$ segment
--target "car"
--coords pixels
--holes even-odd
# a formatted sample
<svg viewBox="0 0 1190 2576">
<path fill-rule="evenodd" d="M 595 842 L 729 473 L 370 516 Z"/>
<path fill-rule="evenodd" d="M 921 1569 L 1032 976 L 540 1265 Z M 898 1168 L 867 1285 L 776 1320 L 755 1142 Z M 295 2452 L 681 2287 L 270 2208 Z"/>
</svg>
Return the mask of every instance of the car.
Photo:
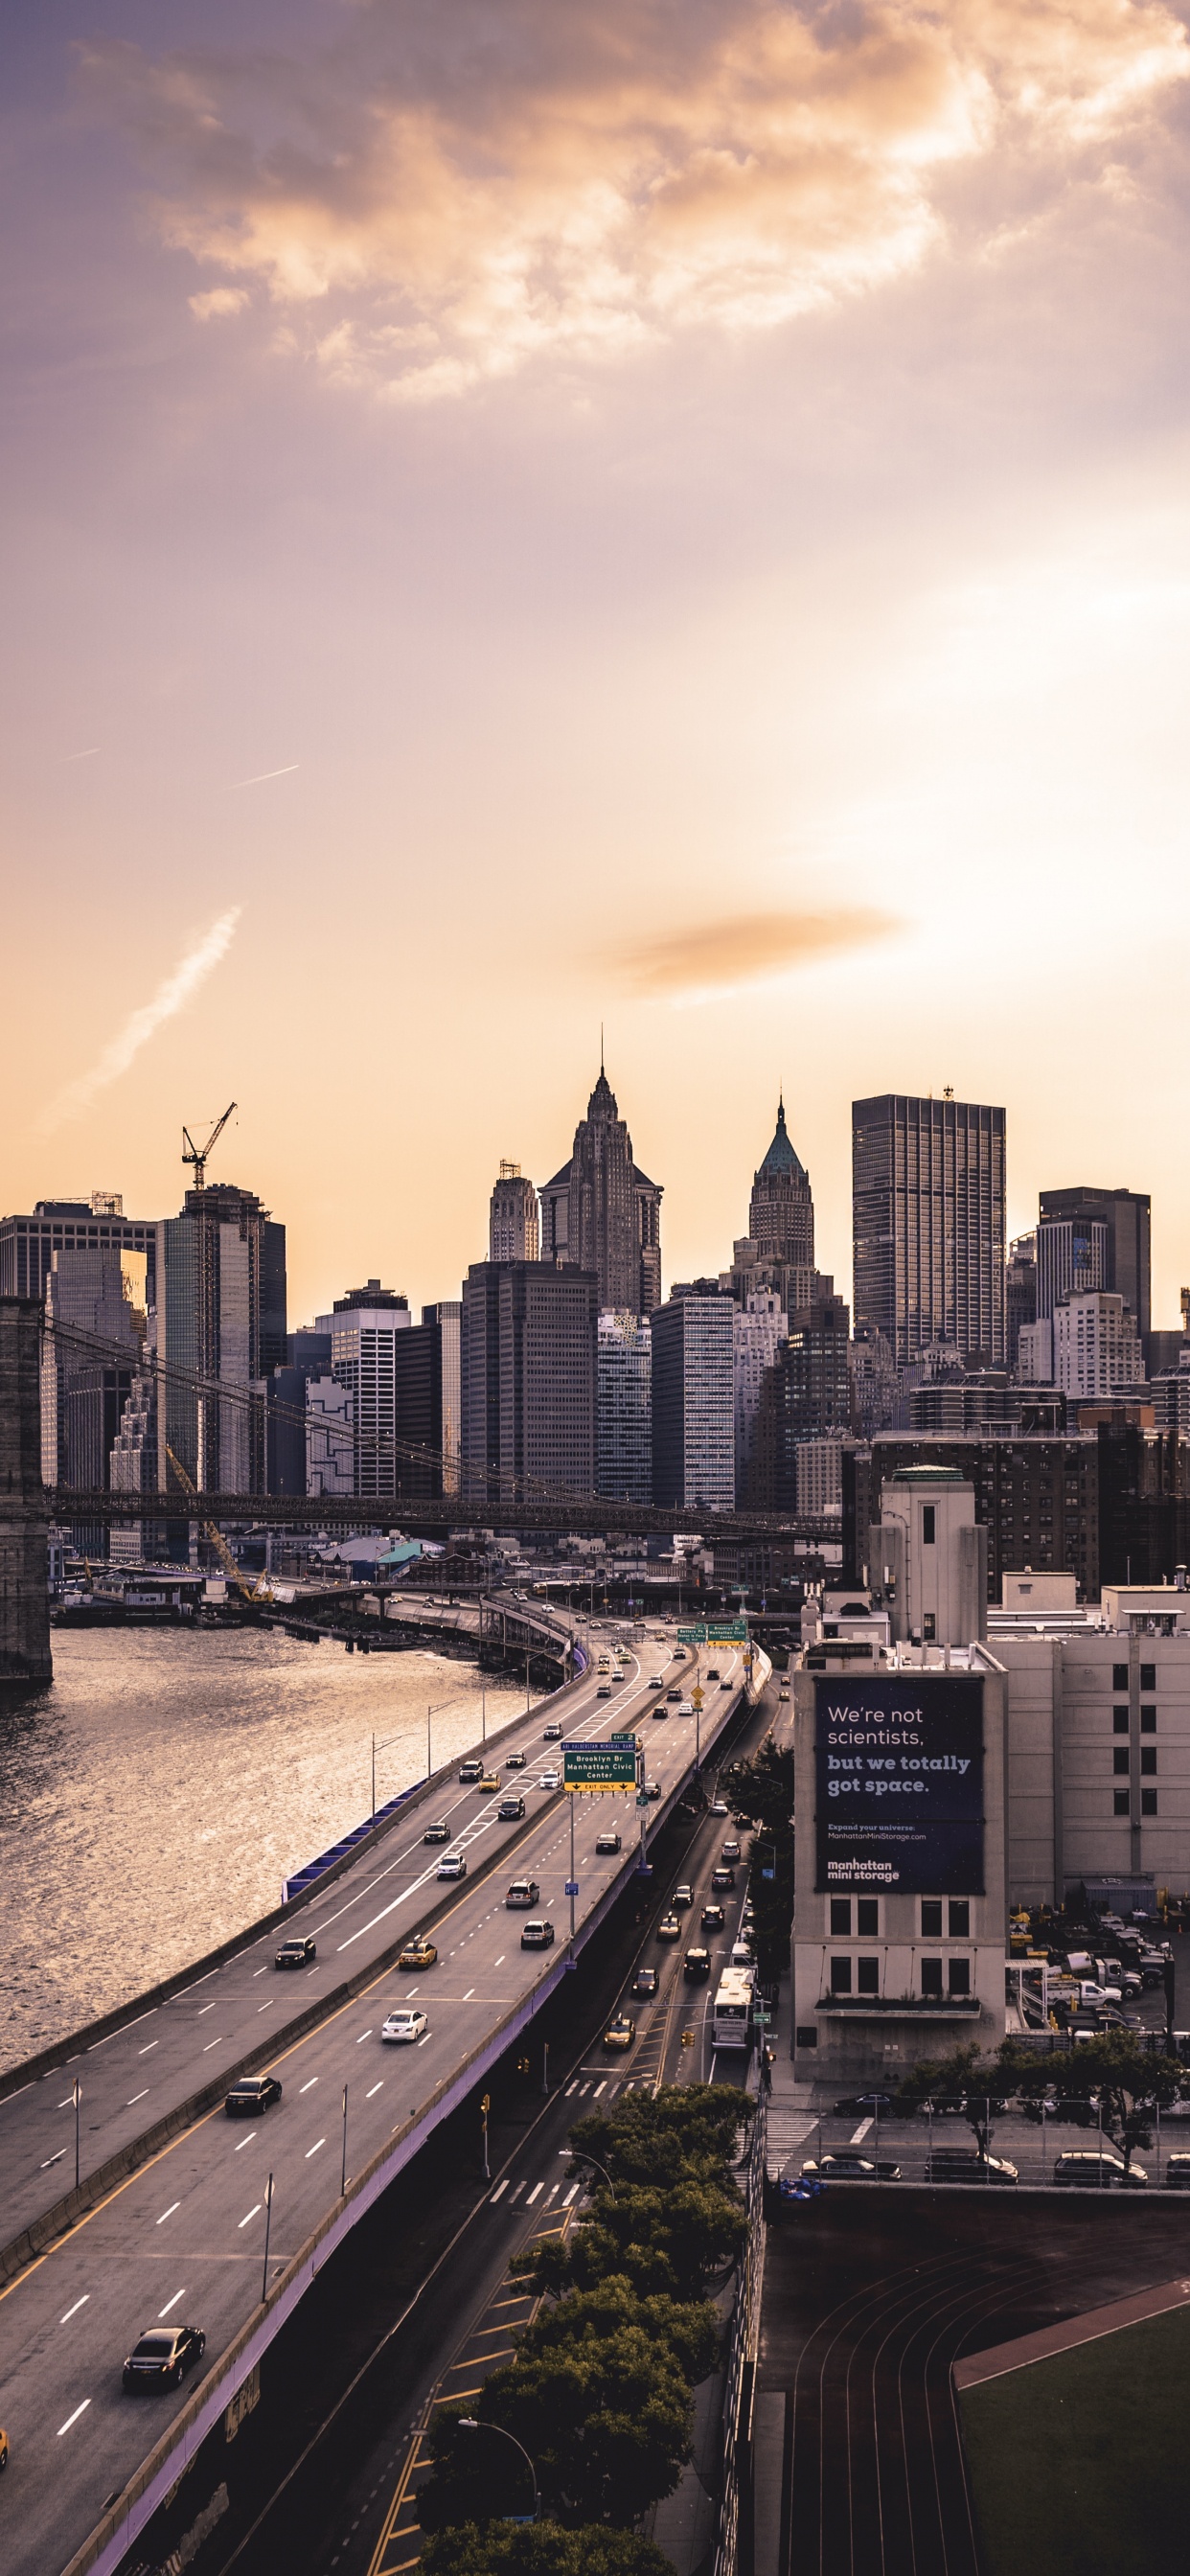
<svg viewBox="0 0 1190 2576">
<path fill-rule="evenodd" d="M 683 1695 L 680 1688 L 674 1687 L 667 1690 L 666 1695 L 666 1703 L 680 1705 Z"/>
<path fill-rule="evenodd" d="M 1113 2149 L 1067 2150 L 1056 2159 L 1053 2178 L 1055 2186 L 1101 2189 L 1116 2187 L 1139 2188 L 1147 2186 L 1147 2170 L 1134 2163 L 1126 2170 L 1121 2156 Z"/>
<path fill-rule="evenodd" d="M 478 1783 L 483 1778 L 484 1764 L 479 1758 L 468 1758 L 461 1764 L 458 1777 L 461 1784 L 470 1785 Z"/>
<path fill-rule="evenodd" d="M 617 1830 L 605 1830 L 597 1835 L 595 1845 L 596 1855 L 604 1856 L 618 1854 L 622 1847 L 622 1838 Z"/>
<path fill-rule="evenodd" d="M 400 1971 L 425 1971 L 438 1963 L 438 1952 L 435 1944 L 425 1936 L 415 1936 L 400 1950 L 396 1964 Z"/>
<path fill-rule="evenodd" d="M 895 2163 L 869 2159 L 858 2153 L 839 2152 L 823 2154 L 820 2158 L 807 2160 L 801 2167 L 802 2177 L 824 2181 L 834 2180 L 857 2181 L 899 2181 L 902 2177 L 900 2167 Z"/>
<path fill-rule="evenodd" d="M 596 1695 L 598 1699 L 606 1699 L 611 1697 L 611 1684 L 609 1680 L 604 1680 L 598 1683 Z"/>
<path fill-rule="evenodd" d="M 428 2034 L 429 2027 L 427 2013 L 416 2005 L 394 2009 L 383 2022 L 380 2035 L 384 2043 L 415 2043 Z"/>
<path fill-rule="evenodd" d="M 269 2075 L 255 2075 L 241 2078 L 231 2086 L 225 2098 L 224 2108 L 227 2117 L 253 2117 L 266 2111 L 282 2097 L 282 2086 L 279 2080 Z"/>
<path fill-rule="evenodd" d="M 125 2391 L 179 2386 L 184 2375 L 204 2355 L 206 2338 L 202 2330 L 188 2325 L 166 2327 L 156 2326 L 142 2334 L 123 2364 L 122 2383 Z"/>
<path fill-rule="evenodd" d="M 679 1705 L 678 1714 L 682 1716 L 689 1716 L 694 1714 L 694 1708 L 692 1700 L 683 1697 Z"/>
<path fill-rule="evenodd" d="M 709 1979 L 711 1964 L 710 1952 L 704 1947 L 699 1945 L 691 1945 L 686 1952 L 683 1964 L 683 1972 L 686 1979 L 692 1982 L 704 1982 Z"/>
<path fill-rule="evenodd" d="M 735 1869 L 729 1864 L 721 1864 L 712 1871 L 710 1884 L 713 1892 L 723 1892 L 735 1886 Z"/>
<path fill-rule="evenodd" d="M 562 1786 L 560 1773 L 555 1769 L 547 1769 L 540 1774 L 537 1784 L 538 1789 L 552 1792 L 558 1790 Z"/>
<path fill-rule="evenodd" d="M 604 2045 L 608 2051 L 623 2051 L 631 2047 L 637 2035 L 637 2024 L 627 2013 L 622 2012 L 615 2017 L 605 2032 Z"/>
<path fill-rule="evenodd" d="M 714 1817 L 726 1817 L 730 1812 L 728 1805 L 725 1801 L 718 1799 L 711 1802 L 708 1812 Z"/>
<path fill-rule="evenodd" d="M 656 1928 L 656 1936 L 658 1940 L 667 1942 L 681 1939 L 681 1926 L 678 1916 L 671 1911 L 661 1917 Z"/>
<path fill-rule="evenodd" d="M 1017 2166 L 1005 2159 L 973 2149 L 940 2147 L 934 2149 L 928 2160 L 926 2178 L 930 2183 L 970 2184 L 988 2187 L 1015 2185 L 1019 2178 Z"/>
<path fill-rule="evenodd" d="M 693 1903 L 693 1891 L 690 1883 L 681 1883 L 674 1890 L 672 1901 L 673 1909 L 691 1907 Z"/>
<path fill-rule="evenodd" d="M 548 1742 L 553 1741 L 561 1741 L 563 1737 L 563 1726 L 561 1722 L 553 1721 L 543 1729 L 543 1740 Z"/>
<path fill-rule="evenodd" d="M 686 1649 L 679 1645 L 673 1649 L 672 1660 L 681 1662 L 687 1659 Z"/>
<path fill-rule="evenodd" d="M 441 1820 L 431 1823 L 423 1835 L 423 1845 L 438 1845 L 448 1842 L 451 1838 L 451 1828 L 446 1821 Z"/>
<path fill-rule="evenodd" d="M 537 1949 L 552 1946 L 555 1940 L 555 1927 L 546 1917 L 527 1921 L 522 1929 L 521 1944 L 522 1949 Z"/>
<path fill-rule="evenodd" d="M 519 1795 L 507 1795 L 501 1799 L 497 1812 L 500 1821 L 515 1821 L 524 1817 L 526 1811 L 524 1798 Z"/>
<path fill-rule="evenodd" d="M 647 1779 L 640 1794 L 650 1803 L 659 1801 L 662 1793 L 659 1783 Z"/>
<path fill-rule="evenodd" d="M 726 1863 L 733 1863 L 739 1861 L 741 1854 L 741 1846 L 737 1839 L 729 1839 L 724 1841 L 721 1847 L 721 1862 Z"/>
<path fill-rule="evenodd" d="M 1165 2188 L 1172 2190 L 1183 2190 L 1190 2189 L 1190 2154 L 1178 2152 L 1169 2156 L 1166 2169 Z"/>
<path fill-rule="evenodd" d="M 886 2111 L 891 2107 L 892 2097 L 886 2093 L 876 2091 L 838 2098 L 832 2106 L 833 2116 L 862 2116 Z"/>
<path fill-rule="evenodd" d="M 651 1967 L 639 1967 L 634 1977 L 631 1991 L 635 1996 L 646 1997 L 655 1995 L 658 1991 L 659 1979 L 658 1971 Z"/>
<path fill-rule="evenodd" d="M 651 1708 L 650 1715 L 654 1721 L 665 1721 L 668 1716 L 668 1709 L 665 1701 L 660 1701 Z"/>
<path fill-rule="evenodd" d="M 718 1667 L 708 1667 L 707 1678 L 711 1681 L 718 1681 L 720 1678 L 720 1672 Z"/>
<path fill-rule="evenodd" d="M 788 1686 L 783 1684 L 779 1688 L 779 1701 L 784 1702 L 788 1702 L 790 1696 Z"/>
<path fill-rule="evenodd" d="M 707 1903 L 702 1907 L 700 1919 L 701 1929 L 705 1932 L 721 1932 L 725 1925 L 724 1909 L 716 1903 Z"/>
<path fill-rule="evenodd" d="M 531 1908 L 540 1902 L 540 1888 L 537 1882 L 529 1878 L 518 1878 L 510 1883 L 505 1900 L 506 1909 Z"/>
<path fill-rule="evenodd" d="M 275 1966 L 279 1969 L 300 1968 L 316 1958 L 316 1943 L 309 1936 L 291 1938 L 283 1943 L 275 1956 Z"/>
<path fill-rule="evenodd" d="M 660 1674 L 650 1675 L 648 1687 L 656 1689 L 660 1689 L 664 1687 L 664 1675 Z"/>
<path fill-rule="evenodd" d="M 499 1773 L 485 1773 L 476 1784 L 480 1793 L 487 1794 L 500 1791 L 501 1779 Z"/>
<path fill-rule="evenodd" d="M 439 1881 L 459 1881 L 467 1876 L 467 1864 L 464 1855 L 457 1853 L 446 1853 L 438 1866 L 436 1874 Z"/>
<path fill-rule="evenodd" d="M 524 1751 L 513 1751 L 504 1757 L 505 1769 L 522 1770 L 526 1767 L 527 1756 Z"/>
<path fill-rule="evenodd" d="M 720 1692 L 731 1692 L 733 1685 L 730 1680 L 725 1679 L 720 1681 L 718 1687 Z M 787 1693 L 781 1695 L 787 1697 Z"/>
</svg>

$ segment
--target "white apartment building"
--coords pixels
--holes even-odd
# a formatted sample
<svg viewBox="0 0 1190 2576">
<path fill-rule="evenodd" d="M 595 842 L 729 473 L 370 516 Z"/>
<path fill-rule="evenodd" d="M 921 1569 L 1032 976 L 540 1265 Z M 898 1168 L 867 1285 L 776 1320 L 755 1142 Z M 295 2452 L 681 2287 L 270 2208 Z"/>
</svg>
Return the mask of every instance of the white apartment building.
<svg viewBox="0 0 1190 2576">
<path fill-rule="evenodd" d="M 370 1497 L 392 1496 L 396 1480 L 396 1344 L 398 1335 L 412 1326 L 408 1306 L 346 1305 L 315 1319 L 315 1331 L 331 1335 L 331 1375 L 350 1397 L 354 1456 L 353 1482 L 333 1489 Z"/>
<path fill-rule="evenodd" d="M 1073 1295 L 1058 1304 L 1053 1311 L 1053 1381 L 1068 1397 L 1093 1400 L 1144 1382 L 1143 1358 L 1134 1318 L 1118 1292 L 1097 1289 L 1081 1295 Z"/>
</svg>

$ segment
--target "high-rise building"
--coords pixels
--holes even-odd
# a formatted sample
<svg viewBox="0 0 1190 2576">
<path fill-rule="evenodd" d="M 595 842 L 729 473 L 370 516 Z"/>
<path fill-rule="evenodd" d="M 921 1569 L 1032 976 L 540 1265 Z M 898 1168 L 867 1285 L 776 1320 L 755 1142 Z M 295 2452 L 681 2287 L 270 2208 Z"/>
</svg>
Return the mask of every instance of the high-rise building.
<svg viewBox="0 0 1190 2576">
<path fill-rule="evenodd" d="M 1067 1397 L 1091 1401 L 1138 1385 L 1143 1379 L 1143 1359 L 1134 1319 L 1120 1294 L 1099 1290 L 1080 1295 L 1071 1295 L 1056 1306 L 1052 1317 L 1054 1382 Z"/>
<path fill-rule="evenodd" d="M 1102 1285 L 1119 1293 L 1131 1310 L 1143 1343 L 1147 1343 L 1151 1321 L 1150 1196 L 1123 1189 L 1111 1190 L 1083 1186 L 1044 1190 L 1039 1195 L 1040 1220 L 1058 1219 L 1071 1221 L 1081 1233 L 1099 1223 L 1108 1230 L 1107 1267 L 1103 1281 L 1086 1280 L 1086 1287 Z M 1039 1302 L 1039 1313 L 1047 1311 Z"/>
<path fill-rule="evenodd" d="M 900 1365 L 933 1344 L 954 1344 L 964 1360 L 1002 1367 L 1005 1355 L 1005 1111 L 1001 1108 L 941 1098 L 881 1095 L 852 1104 L 854 1297 L 857 1322 L 875 1325 L 886 1336 Z"/>
<path fill-rule="evenodd" d="M 648 1505 L 652 1490 L 651 1381 L 651 1335 L 649 1325 L 634 1314 L 603 1312 L 598 1317 L 595 1491 L 627 1503 Z"/>
<path fill-rule="evenodd" d="M 489 1221 L 489 1258 L 492 1262 L 537 1261 L 540 1249 L 538 1200 L 534 1184 L 522 1173 L 520 1164 L 501 1159 L 498 1178 L 491 1195 Z"/>
<path fill-rule="evenodd" d="M 473 1264 L 463 1284 L 461 1331 L 461 1489 L 467 1508 L 536 1491 L 588 1495 L 594 1489 L 598 1289 L 595 1274 L 564 1263 L 541 1263 Z"/>
<path fill-rule="evenodd" d="M 43 1300 L 55 1252 L 104 1254 L 137 1253 L 147 1261 L 147 1305 L 156 1306 L 157 1221 L 125 1218 L 121 1193 L 94 1191 L 88 1200 L 45 1200 L 37 1202 L 32 1214 L 0 1218 L 0 1294 Z"/>
<path fill-rule="evenodd" d="M 737 1502 L 743 1505 L 752 1502 L 752 1474 L 754 1442 L 768 1376 L 788 1335 L 788 1319 L 774 1290 L 763 1289 L 750 1294 L 742 1311 L 736 1307 L 733 1322 L 735 1401 L 735 1465 Z"/>
<path fill-rule="evenodd" d="M 255 1194 L 223 1181 L 187 1192 L 181 1216 L 158 1227 L 156 1353 L 166 1372 L 164 1407 L 158 1406 L 160 1489 L 175 1483 L 165 1449 L 171 1449 L 192 1483 L 201 1491 L 241 1493 L 265 1489 L 266 1409 L 262 1383 L 286 1357 L 286 1266 L 284 1226 L 272 1220 Z M 211 1382 L 227 1387 L 224 1396 Z"/>
<path fill-rule="evenodd" d="M 545 1260 L 562 1259 L 597 1276 L 600 1310 L 649 1314 L 661 1301 L 659 1213 L 662 1190 L 634 1163 L 631 1137 L 602 1067 L 585 1116 L 576 1129 L 571 1158 L 541 1190 L 542 1254 Z"/>
<path fill-rule="evenodd" d="M 730 1511 L 734 1504 L 735 1466 L 734 1308 L 732 1299 L 708 1283 L 709 1294 L 699 1284 L 686 1293 L 676 1293 L 650 1316 L 652 1340 L 652 1457 L 653 1503 L 664 1508 Z"/>
<path fill-rule="evenodd" d="M 398 1457 L 396 1469 L 398 1494 L 414 1497 L 435 1497 L 458 1490 L 461 1300 L 451 1300 L 423 1307 L 421 1323 L 398 1336 L 395 1346 Z M 425 1460 L 409 1457 L 409 1448 L 426 1452 Z"/>
<path fill-rule="evenodd" d="M 1038 1316 L 1036 1234 L 1029 1233 L 1013 1240 L 1010 1246 L 1006 1274 L 1006 1363 L 1011 1370 L 1017 1368 L 1019 1352 L 1019 1337 L 1022 1327 L 1034 1324 Z"/>
<path fill-rule="evenodd" d="M 397 1409 L 397 1348 L 412 1325 L 406 1296 L 383 1288 L 377 1278 L 335 1300 L 331 1314 L 316 1317 L 315 1332 L 331 1337 L 331 1378 L 351 1400 L 343 1419 L 350 1420 L 352 1439 L 352 1483 L 346 1488 L 363 1497 L 392 1498 L 398 1490 Z M 320 1381 L 312 1381 L 307 1403 L 328 1419 L 332 1400 L 323 1394 Z M 343 1491 L 345 1486 L 323 1484 L 317 1490 Z"/>
<path fill-rule="evenodd" d="M 835 1295 L 831 1276 L 814 1273 L 815 1293 L 810 1302 L 788 1314 L 786 1334 L 764 1379 L 754 1425 L 747 1497 L 753 1508 L 801 1511 L 799 1457 L 804 1444 L 847 1433 L 851 1424 L 850 1315 L 846 1302 Z"/>
<path fill-rule="evenodd" d="M 774 1136 L 754 1177 L 749 1216 L 749 1238 L 755 1245 L 759 1260 L 775 1268 L 814 1268 L 814 1211 L 809 1178 L 789 1138 L 782 1096 L 779 1100 Z"/>
<path fill-rule="evenodd" d="M 1111 1256 L 1109 1228 L 1102 1221 L 1064 1218 L 1041 1218 L 1036 1229 L 1036 1320 L 1050 1320 L 1059 1302 L 1070 1295 L 1079 1296 L 1108 1287 Z"/>
</svg>

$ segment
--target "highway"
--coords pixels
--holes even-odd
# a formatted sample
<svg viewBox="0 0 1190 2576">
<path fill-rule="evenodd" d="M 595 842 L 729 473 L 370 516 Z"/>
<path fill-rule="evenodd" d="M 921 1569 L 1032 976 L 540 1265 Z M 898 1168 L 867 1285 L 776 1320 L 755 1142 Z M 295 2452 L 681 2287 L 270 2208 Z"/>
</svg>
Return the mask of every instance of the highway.
<svg viewBox="0 0 1190 2576">
<path fill-rule="evenodd" d="M 434 1876 L 441 1854 L 401 1825 L 387 1850 L 331 1886 L 298 1920 L 319 1942 L 318 1969 L 283 1976 L 270 1966 L 276 1935 L 87 2059 L 87 2101 L 102 2122 L 146 2115 L 135 2093 L 186 2099 L 224 2049 L 233 2063 L 253 2022 L 298 2006 L 288 2000 L 320 1973 L 330 1985 L 404 1937 L 447 1895 L 450 1908 L 434 1927 L 440 1962 L 420 1977 L 381 1964 L 366 1990 L 270 2059 L 284 2086 L 283 2102 L 253 2124 L 208 2113 L 78 2222 L 0 2295 L 0 2420 L 10 2436 L 11 2462 L 0 2496 L 8 2576 L 44 2576 L 69 2562 L 174 2416 L 189 2406 L 193 2386 L 139 2400 L 122 2395 L 119 2365 L 144 2327 L 160 2319 L 199 2325 L 207 2335 L 206 2372 L 258 2309 L 262 2294 L 268 2174 L 274 2174 L 268 2270 L 274 2280 L 339 2203 L 344 2153 L 343 2089 L 347 2088 L 346 2166 L 349 2179 L 419 2118 L 478 2046 L 525 2008 L 555 1967 L 558 1951 L 521 1951 L 521 1918 L 503 1904 L 508 1876 L 533 1875 L 562 1945 L 568 1926 L 569 1817 L 563 1797 L 536 1785 L 557 1754 L 542 1738 L 554 1704 L 539 1709 L 498 1748 L 503 1782 L 526 1792 L 527 1826 L 498 1826 L 494 1799 L 450 1789 L 437 1800 L 471 1866 L 493 1851 L 501 1866 L 451 1895 Z M 677 1670 L 648 1642 L 630 1656 L 623 1684 L 600 1702 L 595 1672 L 565 1695 L 566 1733 L 588 1737 L 648 1721 L 647 1769 L 667 1797 L 692 1763 L 695 1720 L 670 1710 L 665 1725 L 651 1723 L 648 1672 Z M 640 1825 L 634 1798 L 584 1797 L 576 1813 L 579 1922 L 593 1911 L 624 1867 Z M 74 2147 L 68 2086 L 60 2073 L 43 2081 L 44 2105 L 17 2094 L 2 2110 L 6 2120 L 64 2124 Z M 393 2004 L 414 2001 L 429 2010 L 429 2032 L 413 2047 L 385 2047 L 379 2027 Z M 733 1706 L 741 1675 L 732 1648 L 704 1651 L 733 1688 L 707 1702 L 702 1733 Z M 596 1860 L 595 1833 L 614 1823 L 624 1837 L 622 1855 Z M 521 1745 L 538 1756 L 521 1774 L 504 1772 L 507 1753 Z M 19 2178 L 3 2131 L 5 2175 Z M 680 1678 L 691 1685 L 698 1659 L 688 1655 Z"/>
</svg>

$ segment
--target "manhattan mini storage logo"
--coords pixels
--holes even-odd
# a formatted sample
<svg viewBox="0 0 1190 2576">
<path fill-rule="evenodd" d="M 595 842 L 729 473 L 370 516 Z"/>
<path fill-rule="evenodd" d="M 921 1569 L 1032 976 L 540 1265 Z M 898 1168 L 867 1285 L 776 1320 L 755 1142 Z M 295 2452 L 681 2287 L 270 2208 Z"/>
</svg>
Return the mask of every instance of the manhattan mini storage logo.
<svg viewBox="0 0 1190 2576">
<path fill-rule="evenodd" d="M 881 1885 L 904 1892 L 979 1893 L 982 1889 L 982 1680 L 967 1676 L 914 1674 L 910 1700 L 902 1676 L 875 1677 L 854 1702 L 838 1703 L 821 1682 L 816 1687 L 817 1878 L 821 1889 Z"/>
</svg>

